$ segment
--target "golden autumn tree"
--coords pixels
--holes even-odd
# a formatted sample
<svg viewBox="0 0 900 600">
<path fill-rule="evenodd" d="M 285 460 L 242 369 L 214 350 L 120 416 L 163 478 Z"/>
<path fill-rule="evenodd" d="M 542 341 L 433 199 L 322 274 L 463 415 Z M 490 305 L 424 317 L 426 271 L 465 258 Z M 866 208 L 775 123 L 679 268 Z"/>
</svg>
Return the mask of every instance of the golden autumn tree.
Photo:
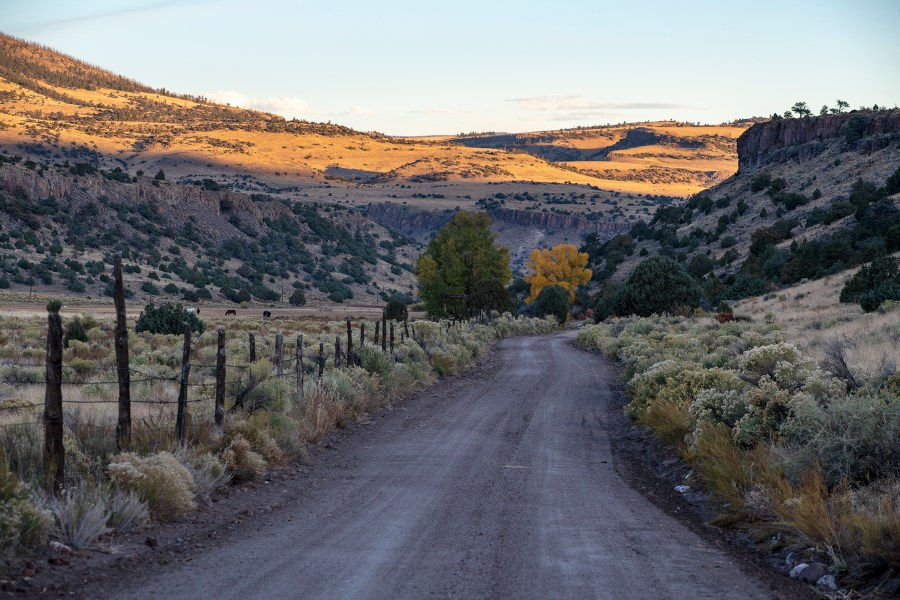
<svg viewBox="0 0 900 600">
<path fill-rule="evenodd" d="M 573 244 L 561 244 L 549 249 L 533 249 L 526 264 L 529 273 L 524 280 L 530 285 L 530 294 L 525 303 L 534 302 L 545 287 L 553 285 L 559 285 L 568 291 L 570 304 L 574 299 L 575 289 L 591 280 L 592 271 L 586 267 L 589 258 L 587 253 L 579 252 Z"/>
</svg>

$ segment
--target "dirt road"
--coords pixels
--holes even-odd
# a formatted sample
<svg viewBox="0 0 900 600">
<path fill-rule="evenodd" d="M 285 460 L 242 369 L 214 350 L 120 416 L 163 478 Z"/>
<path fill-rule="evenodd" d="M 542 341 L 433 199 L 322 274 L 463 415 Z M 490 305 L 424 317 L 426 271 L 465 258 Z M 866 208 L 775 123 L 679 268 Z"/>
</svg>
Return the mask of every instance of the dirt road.
<svg viewBox="0 0 900 600">
<path fill-rule="evenodd" d="M 716 598 L 791 598 L 749 567 L 741 566 L 717 547 L 665 513 L 628 486 L 615 471 L 607 423 L 616 375 L 597 357 L 573 348 L 570 333 L 549 337 L 504 340 L 486 364 L 468 375 L 437 386 L 432 396 L 420 397 L 380 418 L 378 423 L 332 450 L 323 450 L 330 468 L 308 482 L 307 489 L 274 517 L 253 525 L 238 539 L 184 561 L 124 581 L 126 588 L 105 588 L 103 597 L 132 598 L 475 598 Z"/>
</svg>

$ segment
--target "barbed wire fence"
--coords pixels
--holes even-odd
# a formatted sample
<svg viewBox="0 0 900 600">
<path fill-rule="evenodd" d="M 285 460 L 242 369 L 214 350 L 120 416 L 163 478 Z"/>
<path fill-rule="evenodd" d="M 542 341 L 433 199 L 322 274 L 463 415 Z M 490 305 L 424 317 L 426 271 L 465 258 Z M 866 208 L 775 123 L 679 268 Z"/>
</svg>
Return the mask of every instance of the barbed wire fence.
<svg viewBox="0 0 900 600">
<path fill-rule="evenodd" d="M 44 365 L 16 363 L 23 369 L 44 369 L 43 379 L 16 369 L 6 383 L 19 387 L 44 387 L 44 402 L 7 402 L 0 406 L 0 430 L 15 428 L 44 428 L 43 469 L 46 480 L 56 490 L 62 489 L 65 458 L 64 433 L 65 406 L 117 404 L 116 451 L 132 450 L 133 405 L 175 409 L 175 423 L 171 425 L 141 423 L 141 431 L 173 432 L 177 445 L 184 445 L 189 435 L 192 405 L 213 406 L 213 426 L 222 428 L 226 412 L 225 401 L 228 372 L 249 373 L 257 362 L 256 333 L 248 333 L 249 350 L 247 364 L 228 360 L 225 325 L 217 327 L 215 364 L 206 364 L 192 359 L 192 332 L 189 324 L 184 324 L 182 353 L 180 370 L 160 374 L 130 364 L 121 264 L 121 258 L 117 257 L 114 264 L 116 319 L 115 336 L 116 366 L 91 367 L 92 377 L 63 377 L 63 328 L 58 306 L 48 305 L 48 325 Z M 335 368 L 361 365 L 361 350 L 366 344 L 366 322 L 360 322 L 356 349 L 352 319 L 347 317 L 345 344 L 340 334 L 336 334 L 332 351 L 328 352 L 320 334 L 317 352 L 307 352 L 303 333 L 297 335 L 293 358 L 284 356 L 284 333 L 279 331 L 275 337 L 274 351 L 270 359 L 272 373 L 267 375 L 290 383 L 295 394 L 303 398 L 307 376 L 314 377 L 318 385 L 323 381 L 327 359 L 332 359 Z M 383 316 L 375 323 L 373 345 L 395 361 L 395 323 Z M 132 385 L 168 385 L 178 390 L 177 399 L 159 397 L 135 399 L 131 397 Z M 118 395 L 115 399 L 105 397 L 79 398 L 87 387 L 117 386 Z M 424 340 L 416 338 L 415 325 L 403 320 L 399 341 L 414 340 L 428 353 Z M 247 393 L 235 395 L 230 411 L 242 409 Z M 462 327 L 462 320 L 447 320 L 447 333 L 454 327 Z M 253 388 L 252 374 L 242 384 Z M 20 415 L 28 419 L 7 420 Z"/>
</svg>

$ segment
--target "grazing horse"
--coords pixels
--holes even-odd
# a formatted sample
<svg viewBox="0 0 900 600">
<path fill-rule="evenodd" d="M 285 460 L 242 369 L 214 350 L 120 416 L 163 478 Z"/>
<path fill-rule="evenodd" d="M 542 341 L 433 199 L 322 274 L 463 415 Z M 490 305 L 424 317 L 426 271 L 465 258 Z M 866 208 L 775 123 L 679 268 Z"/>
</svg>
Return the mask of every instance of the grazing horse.
<svg viewBox="0 0 900 600">
<path fill-rule="evenodd" d="M 227 309 L 225 313 L 225 316 L 236 316 L 236 314 L 237 314 L 235 309 Z"/>
<path fill-rule="evenodd" d="M 267 311 L 263 311 L 263 318 L 270 318 L 272 315 L 271 311 L 265 310 Z"/>
</svg>

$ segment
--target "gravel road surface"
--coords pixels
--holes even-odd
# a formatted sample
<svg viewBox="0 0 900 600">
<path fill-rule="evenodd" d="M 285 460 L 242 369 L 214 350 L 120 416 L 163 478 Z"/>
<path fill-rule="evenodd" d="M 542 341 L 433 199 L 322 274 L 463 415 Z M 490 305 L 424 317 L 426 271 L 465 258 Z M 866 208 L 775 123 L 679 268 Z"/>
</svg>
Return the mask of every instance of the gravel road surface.
<svg viewBox="0 0 900 600">
<path fill-rule="evenodd" d="M 271 519 L 253 526 L 239 538 L 181 563 L 146 572 L 122 588 L 103 591 L 116 598 L 214 598 L 218 600 L 258 598 L 478 598 L 753 599 L 792 597 L 651 503 L 616 474 L 607 420 L 616 387 L 616 374 L 600 358 L 572 347 L 572 332 L 555 336 L 507 339 L 499 343 L 490 359 L 467 375 L 445 382 L 392 412 L 350 442 L 327 451 L 330 476 L 312 478 L 302 496 Z"/>
</svg>

